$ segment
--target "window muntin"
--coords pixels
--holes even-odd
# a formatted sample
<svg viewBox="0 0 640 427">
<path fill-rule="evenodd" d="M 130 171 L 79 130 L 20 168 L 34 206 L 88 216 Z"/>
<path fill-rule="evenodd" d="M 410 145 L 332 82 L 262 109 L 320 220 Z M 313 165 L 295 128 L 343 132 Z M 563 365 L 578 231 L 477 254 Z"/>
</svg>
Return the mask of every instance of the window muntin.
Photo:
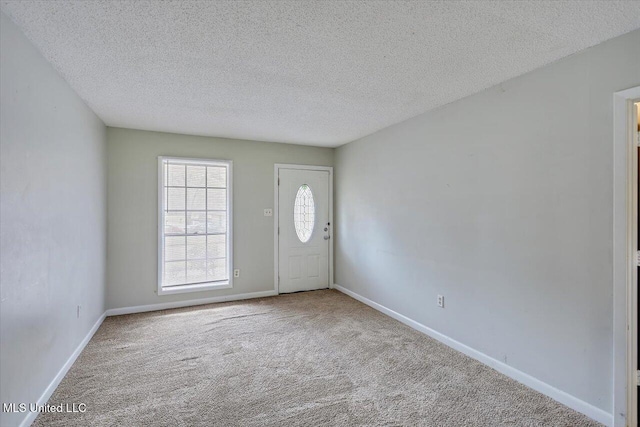
<svg viewBox="0 0 640 427">
<path fill-rule="evenodd" d="M 171 293 L 214 288 L 231 287 L 231 253 L 231 162 L 214 160 L 197 160 L 161 157 L 159 162 L 161 179 L 160 184 L 160 208 L 159 289 L 160 293 Z"/>
<path fill-rule="evenodd" d="M 297 236 L 302 243 L 305 243 L 309 241 L 313 232 L 315 221 L 315 205 L 313 195 L 310 188 L 307 184 L 302 184 L 298 190 L 294 202 L 294 225 Z"/>
</svg>

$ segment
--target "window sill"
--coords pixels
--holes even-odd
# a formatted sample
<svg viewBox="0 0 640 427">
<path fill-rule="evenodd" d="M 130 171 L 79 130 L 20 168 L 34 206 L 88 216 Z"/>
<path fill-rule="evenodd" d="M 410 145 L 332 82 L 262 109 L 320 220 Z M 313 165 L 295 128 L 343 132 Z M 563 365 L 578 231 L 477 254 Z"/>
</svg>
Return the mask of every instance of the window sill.
<svg viewBox="0 0 640 427">
<path fill-rule="evenodd" d="M 216 282 L 202 283 L 190 285 L 175 286 L 169 287 L 160 287 L 158 291 L 158 295 L 168 295 L 185 293 L 194 292 L 198 292 L 212 290 L 217 290 L 233 288 L 232 287 L 231 281 L 225 281 L 221 282 Z"/>
</svg>

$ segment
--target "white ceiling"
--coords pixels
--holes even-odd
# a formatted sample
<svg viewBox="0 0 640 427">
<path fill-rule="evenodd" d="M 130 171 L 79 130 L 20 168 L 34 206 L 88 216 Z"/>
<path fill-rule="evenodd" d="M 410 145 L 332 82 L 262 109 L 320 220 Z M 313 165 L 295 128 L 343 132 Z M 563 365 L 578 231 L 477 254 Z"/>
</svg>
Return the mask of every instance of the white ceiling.
<svg viewBox="0 0 640 427">
<path fill-rule="evenodd" d="M 45 1 L 2 1 L 2 10 L 13 19 L 106 125 L 191 134 L 327 146 L 337 146 L 534 69 L 598 43 L 640 27 L 640 1 L 537 1 L 519 2 L 471 1 L 467 2 L 385 1 Z"/>
</svg>

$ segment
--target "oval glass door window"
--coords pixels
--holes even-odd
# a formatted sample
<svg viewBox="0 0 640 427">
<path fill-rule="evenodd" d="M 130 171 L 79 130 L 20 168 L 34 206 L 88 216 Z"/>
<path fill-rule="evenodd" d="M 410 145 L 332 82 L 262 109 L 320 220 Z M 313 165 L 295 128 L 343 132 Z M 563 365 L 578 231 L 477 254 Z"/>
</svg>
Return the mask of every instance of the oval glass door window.
<svg viewBox="0 0 640 427">
<path fill-rule="evenodd" d="M 302 243 L 308 242 L 311 237 L 315 223 L 315 207 L 313 195 L 308 185 L 304 184 L 298 188 L 294 203 L 294 224 L 297 236 Z"/>
</svg>

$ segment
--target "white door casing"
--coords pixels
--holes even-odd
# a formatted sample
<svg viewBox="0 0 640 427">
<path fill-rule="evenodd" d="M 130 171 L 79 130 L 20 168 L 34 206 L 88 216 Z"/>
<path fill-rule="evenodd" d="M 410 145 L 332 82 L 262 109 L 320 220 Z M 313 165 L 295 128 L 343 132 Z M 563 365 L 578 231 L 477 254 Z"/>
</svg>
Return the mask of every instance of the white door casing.
<svg viewBox="0 0 640 427">
<path fill-rule="evenodd" d="M 634 367 L 636 358 L 637 297 L 637 268 L 635 258 L 637 230 L 636 225 L 637 169 L 637 129 L 634 125 L 633 103 L 640 100 L 640 86 L 631 88 L 614 93 L 613 99 L 614 149 L 613 250 L 613 297 L 614 301 L 613 378 L 613 422 L 605 422 L 616 427 L 637 425 L 637 391 Z"/>
<path fill-rule="evenodd" d="M 293 165 L 277 165 L 276 170 L 277 187 L 276 202 L 277 253 L 276 276 L 279 293 L 286 293 L 329 288 L 330 282 L 331 230 L 332 231 L 330 194 L 331 188 L 331 172 L 329 168 L 297 167 Z M 306 221 L 298 221 L 299 229 L 297 233 L 294 218 L 295 199 L 299 192 L 308 195 L 306 201 L 310 202 L 309 191 L 313 202 L 313 208 L 310 215 L 305 216 Z M 301 228 L 302 224 L 309 227 L 306 231 Z"/>
</svg>

